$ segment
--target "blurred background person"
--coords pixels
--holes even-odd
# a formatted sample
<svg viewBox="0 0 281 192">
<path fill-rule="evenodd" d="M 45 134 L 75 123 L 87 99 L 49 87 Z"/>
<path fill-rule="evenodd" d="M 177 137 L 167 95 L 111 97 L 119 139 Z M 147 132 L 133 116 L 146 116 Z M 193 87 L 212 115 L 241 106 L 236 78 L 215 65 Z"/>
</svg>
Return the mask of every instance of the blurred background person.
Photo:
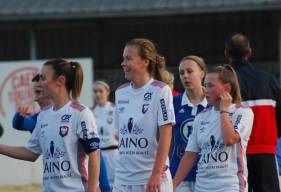
<svg viewBox="0 0 281 192">
<path fill-rule="evenodd" d="M 116 160 L 116 156 L 118 152 L 118 129 L 116 129 L 114 122 L 114 104 L 109 101 L 110 90 L 110 86 L 104 81 L 95 81 L 93 86 L 94 98 L 95 105 L 93 106 L 92 110 L 97 122 L 99 138 L 100 138 L 100 148 L 103 155 L 105 159 L 107 170 L 108 175 L 111 187 L 113 186 L 114 180 Z"/>
<path fill-rule="evenodd" d="M 277 168 L 276 157 L 276 149 L 278 137 L 281 133 L 281 89 L 279 83 L 274 77 L 274 76 L 253 66 L 249 60 L 252 54 L 252 50 L 250 46 L 250 41 L 246 36 L 240 33 L 233 33 L 226 42 L 224 51 L 225 57 L 233 68 L 234 68 L 237 74 L 244 106 L 248 106 L 252 108 L 255 117 L 252 132 L 249 141 L 247 151 L 247 161 L 249 173 L 249 189 L 253 188 L 253 192 L 280 192 L 279 182 Z"/>
<path fill-rule="evenodd" d="M 37 121 L 37 117 L 39 113 L 40 112 L 34 112 L 32 106 L 25 104 L 18 106 L 17 111 L 13 117 L 13 121 L 12 123 L 14 128 L 18 130 L 26 131 L 30 131 L 32 133 Z M 32 79 L 34 96 L 34 101 L 37 102 L 40 107 L 40 110 L 43 110 L 48 107 L 52 105 L 53 103 L 51 99 L 45 97 L 42 93 L 42 87 L 41 87 L 39 82 L 40 78 L 40 74 L 36 74 Z"/>
<path fill-rule="evenodd" d="M 196 56 L 191 55 L 183 58 L 180 62 L 179 67 L 179 71 L 180 79 L 185 91 L 178 96 L 174 96 L 173 100 L 176 123 L 173 127 L 173 147 L 171 159 L 170 164 L 170 168 L 173 179 L 174 178 L 179 164 L 181 159 L 183 155 L 190 136 L 193 130 L 193 122 L 196 115 L 197 114 L 207 107 L 207 101 L 205 95 L 204 88 L 202 84 L 205 76 L 207 72 L 206 66 L 203 58 Z M 194 192 L 194 188 L 195 184 L 197 167 L 196 164 L 180 185 L 176 190 L 178 192 L 183 192 L 187 191 Z"/>
<path fill-rule="evenodd" d="M 179 95 L 179 92 L 175 90 L 174 89 L 174 74 L 171 72 L 167 70 L 163 70 L 162 75 L 163 73 L 162 80 L 162 81 L 168 85 L 171 89 L 172 91 L 172 95 L 175 96 Z"/>
</svg>

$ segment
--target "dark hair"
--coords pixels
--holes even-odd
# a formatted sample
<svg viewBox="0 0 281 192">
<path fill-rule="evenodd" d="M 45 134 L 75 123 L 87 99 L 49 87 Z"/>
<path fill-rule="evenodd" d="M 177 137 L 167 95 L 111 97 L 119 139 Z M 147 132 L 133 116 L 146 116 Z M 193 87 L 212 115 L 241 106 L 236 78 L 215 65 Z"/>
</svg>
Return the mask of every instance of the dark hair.
<svg viewBox="0 0 281 192">
<path fill-rule="evenodd" d="M 237 76 L 235 70 L 229 65 L 225 65 L 223 66 L 218 66 L 211 70 L 210 73 L 217 73 L 219 76 L 219 81 L 223 83 L 224 84 L 230 84 L 231 89 L 230 92 L 231 97 L 232 95 L 233 103 L 240 105 L 241 103 L 241 96 L 239 84 Z"/>
<path fill-rule="evenodd" d="M 225 49 L 230 55 L 233 59 L 242 59 L 244 58 L 247 51 L 250 47 L 250 43 L 248 38 L 244 35 L 240 33 L 235 33 L 231 34 L 230 38 L 226 41 L 225 45 Z"/>
<path fill-rule="evenodd" d="M 39 82 L 40 78 L 40 74 L 39 73 L 37 74 L 33 77 L 31 81 L 34 82 Z"/>
<path fill-rule="evenodd" d="M 135 38 L 137 39 L 132 39 L 132 40 L 126 43 L 126 47 L 129 46 L 134 46 L 138 47 L 139 51 L 139 56 L 143 59 L 148 59 L 150 63 L 149 62 L 148 71 L 152 76 L 152 77 L 156 79 L 156 80 L 163 81 L 163 76 L 162 74 L 165 69 L 165 58 L 157 53 L 155 46 L 152 41 L 148 40 L 149 39 Z"/>
<path fill-rule="evenodd" d="M 76 100 L 79 99 L 81 92 L 83 81 L 83 73 L 81 65 L 78 62 L 68 61 L 64 59 L 60 58 L 55 58 L 57 59 L 52 59 L 47 61 L 44 65 L 45 66 L 51 66 L 54 72 L 54 78 L 56 78 L 60 76 L 60 75 L 64 76 L 66 80 L 65 85 L 68 92 L 71 93 L 72 98 Z"/>
</svg>

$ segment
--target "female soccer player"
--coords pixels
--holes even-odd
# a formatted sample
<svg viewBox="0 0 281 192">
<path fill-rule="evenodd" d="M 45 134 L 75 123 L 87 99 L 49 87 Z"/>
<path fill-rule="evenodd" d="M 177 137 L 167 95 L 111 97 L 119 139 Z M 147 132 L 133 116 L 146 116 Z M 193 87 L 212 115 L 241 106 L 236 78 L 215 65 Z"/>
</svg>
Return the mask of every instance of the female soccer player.
<svg viewBox="0 0 281 192">
<path fill-rule="evenodd" d="M 193 126 L 194 129 L 187 145 L 185 153 L 181 161 L 173 183 L 176 189 L 179 184 L 191 170 L 194 163 L 196 162 L 198 153 L 200 153 L 200 158 L 198 164 L 198 172 L 196 178 L 195 191 L 205 192 L 209 191 L 224 192 L 234 192 L 247 191 L 247 178 L 246 151 L 247 143 L 251 132 L 253 120 L 253 113 L 250 108 L 240 106 L 241 99 L 238 81 L 235 72 L 230 65 L 216 67 L 212 72 L 208 73 L 205 80 L 206 96 L 208 103 L 214 105 L 204 110 L 196 116 Z"/>
<path fill-rule="evenodd" d="M 168 192 L 173 191 L 170 172 L 168 168 L 168 153 L 171 141 L 172 125 L 175 122 L 172 101 L 172 94 L 169 86 L 157 80 L 162 80 L 161 76 L 165 66 L 165 61 L 163 57 L 159 56 L 153 43 L 146 39 L 133 39 L 126 44 L 123 54 L 123 61 L 121 65 L 125 74 L 125 78 L 130 82 L 119 87 L 116 91 L 116 126 L 119 130 L 119 153 L 117 158 L 114 187 L 112 192 L 142 192 L 146 191 L 150 192 L 155 191 Z"/>
<path fill-rule="evenodd" d="M 95 119 L 89 109 L 78 103 L 83 81 L 83 73 L 81 65 L 76 62 L 71 62 L 61 59 L 54 59 L 46 62 L 42 67 L 40 81 L 42 88 L 43 95 L 52 99 L 54 105 L 40 112 L 38 116 L 36 126 L 26 147 L 12 147 L 4 145 L 0 145 L 0 153 L 14 158 L 31 161 L 35 161 L 42 153 L 43 159 L 43 191 L 96 191 L 98 186 L 99 166 L 99 139 L 97 136 Z"/>
<path fill-rule="evenodd" d="M 113 186 L 116 160 L 116 156 L 118 152 L 118 138 L 117 140 L 118 129 L 115 128 L 114 119 L 114 105 L 109 101 L 110 89 L 109 85 L 103 81 L 94 81 L 94 89 L 95 106 L 93 107 L 93 111 L 97 124 L 98 128 L 98 132 L 100 139 L 100 148 L 103 155 L 105 159 L 106 164 L 111 187 Z"/>
<path fill-rule="evenodd" d="M 183 93 L 178 96 L 174 97 L 173 101 L 176 119 L 176 123 L 173 127 L 173 148 L 170 165 L 171 173 L 173 178 L 174 178 L 181 159 L 183 155 L 190 136 L 192 132 L 193 128 L 193 121 L 196 114 L 197 114 L 207 107 L 207 102 L 202 84 L 207 71 L 204 60 L 200 57 L 191 55 L 183 58 L 180 63 L 179 68 L 180 79 L 185 90 Z M 194 192 L 195 181 L 196 175 L 196 166 L 194 166 L 190 173 L 185 177 L 184 182 L 177 188 L 176 192 L 183 192 L 187 191 Z"/>
</svg>

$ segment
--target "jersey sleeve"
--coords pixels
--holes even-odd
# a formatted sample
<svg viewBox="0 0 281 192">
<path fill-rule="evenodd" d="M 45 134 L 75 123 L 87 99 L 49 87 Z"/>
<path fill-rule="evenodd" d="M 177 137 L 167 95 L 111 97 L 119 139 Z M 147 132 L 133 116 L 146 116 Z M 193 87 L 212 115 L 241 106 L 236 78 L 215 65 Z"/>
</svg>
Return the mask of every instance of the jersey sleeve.
<svg viewBox="0 0 281 192">
<path fill-rule="evenodd" d="M 87 108 L 84 109 L 84 110 L 80 112 L 80 115 L 78 119 L 78 123 L 77 134 L 79 138 L 79 141 L 82 145 L 86 153 L 89 153 L 99 149 L 99 143 L 100 141 L 97 134 L 97 127 L 95 119 L 93 113 Z"/>
<path fill-rule="evenodd" d="M 198 130 L 200 129 L 200 125 L 199 120 L 200 116 L 198 115 L 197 115 L 194 120 L 193 123 L 193 130 L 188 140 L 188 141 L 185 151 L 195 152 L 199 152 L 200 150 L 200 148 L 198 142 Z"/>
<path fill-rule="evenodd" d="M 251 132 L 253 123 L 254 115 L 251 109 L 249 108 L 238 108 L 234 114 L 233 118 L 232 119 L 233 126 L 236 132 L 240 135 L 240 139 L 243 147 L 246 148 Z"/>
<path fill-rule="evenodd" d="M 42 149 L 40 143 L 40 139 L 39 141 L 40 137 L 41 129 L 40 124 L 41 126 L 40 119 L 40 113 L 37 118 L 37 114 L 36 116 L 36 120 L 37 122 L 33 131 L 30 139 L 29 139 L 27 144 L 26 147 L 28 150 L 36 154 L 40 154 L 42 153 Z M 38 117 L 38 121 L 37 119 Z"/>
<path fill-rule="evenodd" d="M 159 127 L 163 125 L 171 123 L 173 124 L 175 123 L 175 119 L 173 103 L 173 98 L 171 90 L 168 86 L 164 86 L 161 90 L 157 101 L 158 102 L 157 107 L 157 113 L 158 125 Z"/>
</svg>

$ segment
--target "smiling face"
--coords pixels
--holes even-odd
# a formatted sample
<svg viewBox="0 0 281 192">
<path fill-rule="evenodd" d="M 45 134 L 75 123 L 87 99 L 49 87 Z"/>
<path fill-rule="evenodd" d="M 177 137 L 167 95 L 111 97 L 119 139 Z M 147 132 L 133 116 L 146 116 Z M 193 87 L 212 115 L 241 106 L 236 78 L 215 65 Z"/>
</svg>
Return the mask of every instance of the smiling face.
<svg viewBox="0 0 281 192">
<path fill-rule="evenodd" d="M 223 84 L 219 79 L 219 74 L 217 73 L 209 73 L 208 75 L 207 73 L 204 84 L 206 89 L 205 94 L 206 94 L 206 98 L 209 104 L 211 104 L 215 106 L 218 106 L 220 102 L 220 97 L 222 93 L 226 91 L 226 84 Z"/>
<path fill-rule="evenodd" d="M 197 88 L 200 88 L 201 90 L 201 84 L 202 80 L 204 77 L 205 73 L 198 65 L 195 61 L 191 60 L 185 60 L 181 62 L 179 68 L 180 79 L 185 90 L 193 90 Z"/>
<path fill-rule="evenodd" d="M 144 75 L 144 74 L 148 73 L 147 66 L 148 68 L 148 60 L 144 59 L 141 58 L 139 54 L 139 48 L 136 46 L 126 46 L 123 53 L 123 61 L 121 64 L 122 67 L 125 75 L 125 79 L 133 81 L 140 76 Z"/>
</svg>

